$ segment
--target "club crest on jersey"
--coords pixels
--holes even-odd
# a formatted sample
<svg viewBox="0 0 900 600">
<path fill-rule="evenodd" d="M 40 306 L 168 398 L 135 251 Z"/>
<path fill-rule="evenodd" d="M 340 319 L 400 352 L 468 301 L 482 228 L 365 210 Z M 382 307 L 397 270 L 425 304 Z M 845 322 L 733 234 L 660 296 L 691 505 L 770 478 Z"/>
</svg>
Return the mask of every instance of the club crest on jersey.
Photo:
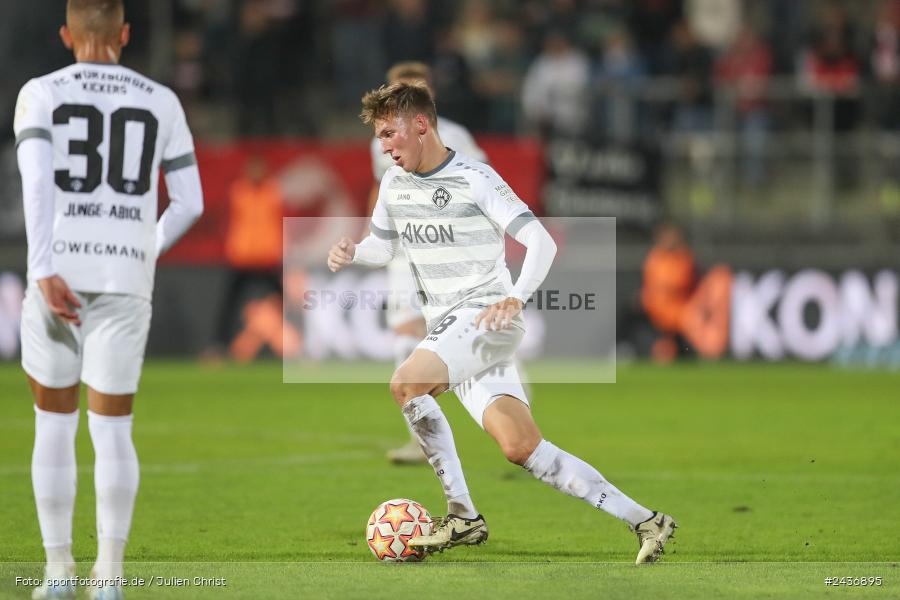
<svg viewBox="0 0 900 600">
<path fill-rule="evenodd" d="M 433 203 L 440 209 L 444 208 L 450 201 L 452 197 L 450 193 L 443 187 L 439 187 L 434 193 L 432 197 Z"/>
</svg>

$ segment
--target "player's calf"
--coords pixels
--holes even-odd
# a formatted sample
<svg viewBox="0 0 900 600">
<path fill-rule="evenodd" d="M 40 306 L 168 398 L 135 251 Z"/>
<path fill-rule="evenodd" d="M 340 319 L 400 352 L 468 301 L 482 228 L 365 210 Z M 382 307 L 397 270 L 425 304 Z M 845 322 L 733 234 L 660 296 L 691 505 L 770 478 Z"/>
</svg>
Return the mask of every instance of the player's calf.
<svg viewBox="0 0 900 600">
<path fill-rule="evenodd" d="M 51 412 L 35 407 L 35 440 L 32 458 L 32 480 L 42 538 L 45 547 L 47 563 L 43 583 L 33 591 L 33 598 L 74 598 L 74 560 L 71 553 L 72 535 L 72 519 L 76 492 L 77 470 L 75 456 L 75 441 L 79 414 L 77 408 L 71 413 Z"/>
<path fill-rule="evenodd" d="M 115 583 L 123 574 L 124 552 L 130 529 L 136 495 L 139 483 L 139 468 L 137 456 L 132 439 L 132 414 L 113 416 L 105 414 L 101 415 L 89 410 L 88 419 L 91 438 L 95 453 L 95 467 L 94 472 L 97 503 L 97 530 L 98 552 L 93 572 L 99 579 L 110 582 L 91 591 L 92 597 L 105 598 L 120 598 L 122 590 Z M 101 405 L 97 400 L 100 395 L 91 389 L 89 394 L 93 409 Z M 124 411 L 125 407 L 120 405 L 118 410 L 109 410 L 114 413 Z M 127 404 L 130 410 L 131 400 L 129 396 Z"/>
<path fill-rule="evenodd" d="M 484 428 L 496 441 L 507 460 L 516 465 L 524 466 L 542 439 L 541 433 L 533 419 L 527 405 L 522 401 L 510 395 L 504 395 L 495 399 L 485 411 L 483 418 Z"/>
<path fill-rule="evenodd" d="M 450 426 L 440 407 L 433 397 L 427 394 L 411 399 L 402 406 L 403 414 L 409 425 L 410 430 L 422 449 L 439 479 L 448 502 L 448 512 L 473 518 L 477 513 L 467 487 Z"/>
</svg>

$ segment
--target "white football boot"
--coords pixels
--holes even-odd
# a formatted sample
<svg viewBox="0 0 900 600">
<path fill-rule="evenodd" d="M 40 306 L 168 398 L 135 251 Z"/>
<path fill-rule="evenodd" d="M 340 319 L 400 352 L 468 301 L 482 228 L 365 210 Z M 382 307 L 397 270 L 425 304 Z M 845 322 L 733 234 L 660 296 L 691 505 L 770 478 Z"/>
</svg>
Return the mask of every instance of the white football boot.
<svg viewBox="0 0 900 600">
<path fill-rule="evenodd" d="M 32 600 L 39 600 L 62 599 L 68 600 L 76 598 L 75 583 L 75 565 L 67 565 L 62 571 L 55 569 L 51 572 L 50 568 L 45 568 L 44 574 L 44 578 L 41 585 L 32 591 Z"/>
<path fill-rule="evenodd" d="M 124 600 L 124 592 L 122 586 L 109 584 L 101 586 L 91 585 L 87 588 L 88 599 L 92 600 Z M 94 570 L 91 571 L 90 579 L 94 580 L 98 579 Z"/>
<path fill-rule="evenodd" d="M 652 517 L 634 527 L 633 531 L 637 536 L 639 543 L 639 552 L 636 559 L 635 564 L 639 565 L 656 562 L 664 550 L 664 546 L 669 539 L 674 537 L 674 531 L 678 526 L 671 516 L 654 511 Z"/>
<path fill-rule="evenodd" d="M 431 534 L 415 537 L 409 540 L 408 545 L 413 548 L 419 548 L 428 553 L 441 552 L 448 548 L 461 545 L 477 545 L 486 541 L 488 537 L 488 528 L 482 515 L 469 519 L 450 514 L 445 517 L 435 517 L 433 521 L 433 528 Z"/>
<path fill-rule="evenodd" d="M 408 443 L 398 448 L 387 451 L 387 457 L 391 463 L 402 465 L 427 464 L 427 457 L 416 440 L 410 440 Z"/>
</svg>

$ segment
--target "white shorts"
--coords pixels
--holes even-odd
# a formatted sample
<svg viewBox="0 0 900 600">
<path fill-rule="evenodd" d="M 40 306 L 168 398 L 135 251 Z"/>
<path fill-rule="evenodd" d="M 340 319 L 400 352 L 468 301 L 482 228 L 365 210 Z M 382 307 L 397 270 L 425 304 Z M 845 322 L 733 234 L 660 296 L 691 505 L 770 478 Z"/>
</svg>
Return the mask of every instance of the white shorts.
<svg viewBox="0 0 900 600">
<path fill-rule="evenodd" d="M 503 361 L 458 385 L 453 391 L 466 409 L 480 427 L 484 428 L 483 421 L 484 411 L 499 397 L 505 395 L 511 396 L 519 400 L 528 406 L 529 402 L 521 381 L 521 377 L 514 361 Z"/>
<path fill-rule="evenodd" d="M 399 254 L 387 265 L 389 288 L 389 301 L 387 302 L 386 319 L 388 325 L 391 329 L 395 329 L 399 326 L 414 320 L 423 319 L 417 299 L 417 290 L 405 254 Z"/>
<path fill-rule="evenodd" d="M 483 308 L 462 308 L 449 313 L 425 338 L 416 348 L 433 351 L 446 364 L 448 371 L 449 385 L 478 424 L 483 427 L 482 417 L 485 410 L 498 396 L 507 395 L 515 397 L 527 405 L 528 402 L 515 361 L 515 352 L 524 334 L 524 323 L 520 314 L 511 327 L 497 331 L 485 330 L 483 323 L 479 329 L 474 328 L 474 320 Z"/>
<path fill-rule="evenodd" d="M 78 326 L 65 322 L 51 312 L 41 291 L 36 285 L 29 285 L 23 302 L 21 332 L 22 344 L 22 365 L 27 374 L 45 387 L 58 388 L 70 387 L 81 381 L 100 393 L 115 395 L 134 394 L 138 388 L 151 319 L 151 303 L 143 298 L 131 295 L 74 292 L 83 306 L 77 311 L 83 323 Z"/>
</svg>

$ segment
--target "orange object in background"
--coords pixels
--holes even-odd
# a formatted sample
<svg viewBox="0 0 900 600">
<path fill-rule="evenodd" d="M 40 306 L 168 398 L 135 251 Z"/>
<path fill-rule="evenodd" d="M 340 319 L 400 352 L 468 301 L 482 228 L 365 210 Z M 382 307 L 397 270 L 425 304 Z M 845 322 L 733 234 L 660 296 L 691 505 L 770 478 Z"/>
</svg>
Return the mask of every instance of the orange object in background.
<svg viewBox="0 0 900 600">
<path fill-rule="evenodd" d="M 282 315 L 282 279 L 283 197 L 279 180 L 273 176 L 266 158 L 258 152 L 249 157 L 243 168 L 241 177 L 233 182 L 229 189 L 229 216 L 225 242 L 225 254 L 229 270 L 227 279 L 224 306 L 220 314 L 217 332 L 217 346 L 205 353 L 210 356 L 220 355 L 226 347 L 234 360 L 241 362 L 252 360 L 268 345 L 277 356 L 293 355 L 300 351 L 303 340 L 297 331 L 284 322 Z M 241 322 L 241 329 L 235 338 L 231 339 L 232 325 L 237 317 Z M 269 296 L 258 298 L 260 288 L 269 290 Z M 255 298 L 247 302 L 248 291 Z"/>
<path fill-rule="evenodd" d="M 683 335 L 701 356 L 708 358 L 719 358 L 725 353 L 728 344 L 730 323 L 732 276 L 730 268 L 724 265 L 718 265 L 709 271 L 700 283 L 684 310 L 682 318 Z"/>
<path fill-rule="evenodd" d="M 732 273 L 727 265 L 714 266 L 697 284 L 694 257 L 678 227 L 673 224 L 662 224 L 656 232 L 656 243 L 644 261 L 641 303 L 651 323 L 662 335 L 653 345 L 650 355 L 659 363 L 669 363 L 677 357 L 678 349 L 675 338 L 681 336 L 700 355 L 706 358 L 718 358 L 726 352 L 729 337 Z"/>
<path fill-rule="evenodd" d="M 242 310 L 245 327 L 235 338 L 230 345 L 230 354 L 237 362 L 246 363 L 255 359 L 265 346 L 269 346 L 274 354 L 281 358 L 298 356 L 302 352 L 303 335 L 297 328 L 283 320 L 281 296 L 272 295 L 265 298 L 248 302 Z"/>
<path fill-rule="evenodd" d="M 244 176 L 234 182 L 230 190 L 230 212 L 225 244 L 225 253 L 229 265 L 241 269 L 279 269 L 282 261 L 282 225 L 283 207 L 281 191 L 278 181 L 269 175 L 267 166 L 262 156 L 254 155 L 248 160 Z"/>
<path fill-rule="evenodd" d="M 641 304 L 653 326 L 663 334 L 682 334 L 682 320 L 685 308 L 690 300 L 696 280 L 694 257 L 686 243 L 680 229 L 675 224 L 663 224 L 657 231 L 655 244 L 645 260 L 643 267 L 643 282 L 641 290 Z"/>
</svg>

